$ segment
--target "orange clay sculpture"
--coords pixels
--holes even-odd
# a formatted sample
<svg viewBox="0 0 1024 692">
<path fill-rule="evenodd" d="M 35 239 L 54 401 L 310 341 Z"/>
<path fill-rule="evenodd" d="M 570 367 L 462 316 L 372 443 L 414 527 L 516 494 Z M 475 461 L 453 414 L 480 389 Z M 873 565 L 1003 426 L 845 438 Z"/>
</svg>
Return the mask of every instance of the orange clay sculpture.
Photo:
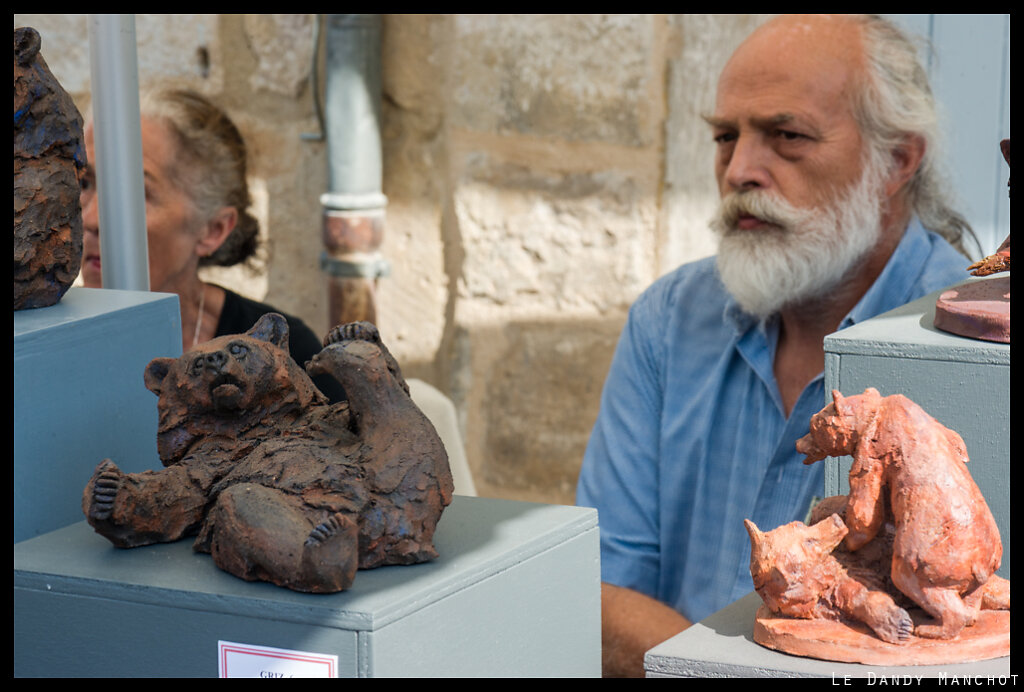
<svg viewBox="0 0 1024 692">
<path fill-rule="evenodd" d="M 918 637 L 951 639 L 974 622 L 985 598 L 986 607 L 1009 607 L 1008 584 L 997 577 L 991 587 L 984 588 L 1001 563 L 1002 545 L 994 518 L 966 467 L 968 456 L 962 439 L 901 394 L 883 397 L 871 387 L 861 395 L 845 397 L 833 390 L 833 402 L 811 418 L 809 434 L 797 441 L 797 450 L 807 455 L 807 465 L 831 455 L 852 455 L 853 463 L 849 476 L 851 488 L 845 510 L 845 549 L 855 553 L 877 537 L 888 520 L 892 523 L 891 580 L 897 589 L 935 618 L 936 623 L 919 625 L 914 632 Z"/>
</svg>

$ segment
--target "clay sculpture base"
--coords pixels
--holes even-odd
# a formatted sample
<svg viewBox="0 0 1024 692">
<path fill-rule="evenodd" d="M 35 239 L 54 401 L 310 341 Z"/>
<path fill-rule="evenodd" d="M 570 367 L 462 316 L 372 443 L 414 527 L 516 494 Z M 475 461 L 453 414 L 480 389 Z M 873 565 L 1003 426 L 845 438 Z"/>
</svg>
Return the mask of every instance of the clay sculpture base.
<svg viewBox="0 0 1024 692">
<path fill-rule="evenodd" d="M 882 641 L 866 626 L 860 623 L 847 624 L 823 619 L 810 620 L 784 617 L 773 613 L 762 603 L 756 614 L 753 636 L 757 644 L 788 654 L 824 660 L 884 666 L 931 665 L 963 663 L 1004 657 L 1010 655 L 1010 611 L 985 610 L 980 612 L 974 625 L 966 628 L 955 638 L 948 640 L 913 637 L 905 644 L 892 644 Z M 928 614 L 917 608 L 908 611 L 916 625 L 929 620 Z"/>
<path fill-rule="evenodd" d="M 1010 276 L 1002 276 L 957 286 L 941 293 L 936 303 L 934 326 L 939 329 L 962 336 L 1002 343 L 1010 343 Z"/>
</svg>

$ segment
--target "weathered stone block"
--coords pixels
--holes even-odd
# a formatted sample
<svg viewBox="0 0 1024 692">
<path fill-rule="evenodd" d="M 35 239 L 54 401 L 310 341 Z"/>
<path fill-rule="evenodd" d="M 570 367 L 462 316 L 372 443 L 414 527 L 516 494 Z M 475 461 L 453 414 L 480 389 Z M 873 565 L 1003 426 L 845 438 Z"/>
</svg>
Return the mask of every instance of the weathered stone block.
<svg viewBox="0 0 1024 692">
<path fill-rule="evenodd" d="M 465 253 L 460 290 L 462 298 L 489 305 L 531 307 L 539 311 L 589 313 L 627 306 L 653 278 L 654 255 L 653 220 L 656 204 L 650 192 L 624 172 L 613 170 L 567 174 L 544 173 L 490 159 L 485 153 L 468 155 L 465 172 L 455 193 L 455 209 Z"/>
<path fill-rule="evenodd" d="M 636 146 L 650 145 L 658 135 L 653 115 L 658 106 L 647 92 L 656 73 L 649 49 L 654 40 L 655 21 L 652 15 L 461 15 L 456 15 L 453 72 L 458 76 L 452 113 L 456 125 L 486 131 L 509 131 L 568 139 L 613 142 Z"/>
</svg>

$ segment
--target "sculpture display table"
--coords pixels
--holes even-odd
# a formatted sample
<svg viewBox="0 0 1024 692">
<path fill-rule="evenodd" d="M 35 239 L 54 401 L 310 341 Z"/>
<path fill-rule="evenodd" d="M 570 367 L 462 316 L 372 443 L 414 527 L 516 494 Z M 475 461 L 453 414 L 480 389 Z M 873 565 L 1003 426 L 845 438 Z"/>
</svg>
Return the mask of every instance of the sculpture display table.
<svg viewBox="0 0 1024 692">
<path fill-rule="evenodd" d="M 434 538 L 441 558 L 425 564 L 364 570 L 349 591 L 333 594 L 303 594 L 265 583 L 248 583 L 218 569 L 208 555 L 193 553 L 190 540 L 119 551 L 83 522 L 15 545 L 15 676 L 218 676 L 218 641 L 337 656 L 339 676 L 598 676 L 600 672 L 600 588 L 597 515 L 593 509 L 456 496 L 441 518 Z"/>
<path fill-rule="evenodd" d="M 958 432 L 969 450 L 969 470 L 995 517 L 1003 545 L 1002 567 L 996 573 L 1009 580 L 1011 558 L 1009 465 L 1010 459 L 1010 345 L 967 338 L 936 329 L 934 325 L 935 303 L 943 289 L 888 312 L 825 337 L 825 391 L 860 392 L 869 387 L 877 388 L 882 395 L 903 394 L 914 401 L 945 426 Z M 847 494 L 850 457 L 827 460 L 824 496 Z M 968 279 L 967 284 L 985 279 Z"/>
<path fill-rule="evenodd" d="M 156 450 L 157 415 L 152 394 L 142 385 L 142 372 L 153 357 L 178 355 L 181 350 L 180 315 L 177 295 L 169 294 L 72 287 L 56 306 L 14 312 L 14 542 L 30 538 L 82 520 L 81 493 L 98 461 L 110 455 L 125 461 L 125 471 L 140 471 L 161 467 Z"/>
<path fill-rule="evenodd" d="M 834 684 L 843 684 L 843 678 L 868 678 L 870 682 L 892 681 L 896 677 L 902 682 L 920 677 L 945 679 L 947 683 L 984 680 L 994 677 L 1006 682 L 1010 673 L 1010 657 L 978 662 L 946 665 L 900 666 L 875 666 L 810 659 L 778 652 L 759 645 L 753 639 L 754 617 L 763 600 L 753 592 L 648 651 L 645 657 L 645 670 L 648 677 L 831 677 Z"/>
</svg>

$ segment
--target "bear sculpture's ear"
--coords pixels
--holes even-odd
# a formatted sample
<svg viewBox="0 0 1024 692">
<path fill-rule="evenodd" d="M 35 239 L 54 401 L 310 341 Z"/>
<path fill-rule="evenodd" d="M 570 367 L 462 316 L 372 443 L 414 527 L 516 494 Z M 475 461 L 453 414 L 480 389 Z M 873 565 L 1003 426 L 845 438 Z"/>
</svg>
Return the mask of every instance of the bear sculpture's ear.
<svg viewBox="0 0 1024 692">
<path fill-rule="evenodd" d="M 833 401 L 837 415 L 841 417 L 851 415 L 851 413 L 848 408 L 845 399 L 838 390 L 832 390 Z"/>
<path fill-rule="evenodd" d="M 839 514 L 833 513 L 833 514 L 817 523 L 812 527 L 816 537 L 815 545 L 819 548 L 822 555 L 830 554 L 842 541 L 848 533 L 848 529 Z"/>
<path fill-rule="evenodd" d="M 289 325 L 283 316 L 277 313 L 267 313 L 262 316 L 246 334 L 252 337 L 275 345 L 288 352 Z"/>
<path fill-rule="evenodd" d="M 36 30 L 30 27 L 22 27 L 14 31 L 14 49 L 15 57 L 21 65 L 27 65 L 31 63 L 40 50 L 41 44 L 41 40 L 40 36 Z"/>
<path fill-rule="evenodd" d="M 764 534 L 758 528 L 754 522 L 748 519 L 744 519 L 744 524 L 750 537 L 752 545 L 752 553 L 759 556 L 764 538 Z"/>
<path fill-rule="evenodd" d="M 145 386 L 152 392 L 159 396 L 161 394 L 163 383 L 168 374 L 171 367 L 176 360 L 173 358 L 163 357 L 154 359 L 147 365 L 144 376 L 145 382 Z"/>
</svg>

